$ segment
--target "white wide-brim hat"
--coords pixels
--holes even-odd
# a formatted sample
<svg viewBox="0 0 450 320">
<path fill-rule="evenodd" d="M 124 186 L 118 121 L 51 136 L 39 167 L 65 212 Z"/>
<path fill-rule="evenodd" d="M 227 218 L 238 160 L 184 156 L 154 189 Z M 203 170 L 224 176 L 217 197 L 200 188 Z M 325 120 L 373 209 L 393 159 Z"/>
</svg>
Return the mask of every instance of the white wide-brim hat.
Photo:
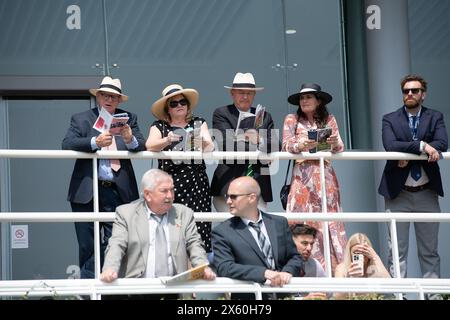
<svg viewBox="0 0 450 320">
<path fill-rule="evenodd" d="M 167 100 L 172 97 L 180 94 L 184 96 L 189 102 L 189 106 L 191 110 L 197 105 L 199 97 L 197 90 L 188 88 L 184 89 L 181 85 L 177 84 L 171 84 L 163 89 L 162 93 L 162 97 L 155 102 L 153 104 L 151 108 L 152 113 L 157 119 L 162 120 L 166 120 L 166 113 L 164 110 Z"/>
<path fill-rule="evenodd" d="M 252 74 L 253 73 L 242 73 L 238 72 L 235 76 L 231 87 L 227 86 L 223 86 L 228 89 L 243 90 L 248 90 L 259 91 L 264 89 L 264 87 L 256 87 L 255 82 L 255 80 Z"/>
<path fill-rule="evenodd" d="M 95 97 L 98 91 L 113 93 L 121 96 L 121 101 L 124 102 L 128 100 L 128 96 L 123 94 L 122 91 L 120 79 L 113 79 L 109 76 L 105 76 L 102 81 L 99 87 L 100 88 L 97 88 L 89 89 L 89 92 Z"/>
</svg>

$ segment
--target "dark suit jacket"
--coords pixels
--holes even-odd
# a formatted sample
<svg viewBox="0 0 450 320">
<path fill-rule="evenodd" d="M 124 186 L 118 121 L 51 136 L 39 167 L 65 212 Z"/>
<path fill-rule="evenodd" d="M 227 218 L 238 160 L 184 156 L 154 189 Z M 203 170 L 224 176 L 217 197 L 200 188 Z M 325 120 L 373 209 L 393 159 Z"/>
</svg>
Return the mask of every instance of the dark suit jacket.
<svg viewBox="0 0 450 320">
<path fill-rule="evenodd" d="M 213 114 L 213 129 L 220 131 L 221 135 L 217 134 L 214 135 L 215 140 L 218 144 L 220 151 L 256 151 L 256 146 L 252 145 L 247 142 L 232 142 L 237 124 L 239 116 L 239 112 L 234 105 L 228 105 L 216 109 Z M 211 192 L 212 196 L 216 196 L 225 195 L 232 180 L 246 174 L 249 161 L 232 162 L 228 161 L 221 161 L 215 171 L 211 185 Z M 259 150 L 266 153 L 274 152 L 280 150 L 279 135 L 272 135 L 271 129 L 274 129 L 274 124 L 270 113 L 266 111 L 265 113 L 262 127 L 258 130 L 264 139 L 264 143 L 258 146 Z M 258 161 L 253 166 L 255 179 L 259 184 L 262 197 L 265 202 L 269 202 L 273 201 L 270 175 L 268 173 L 269 167 L 266 161 L 265 163 Z M 252 107 L 250 112 L 255 113 L 255 108 Z M 262 172 L 267 174 L 261 174 L 261 168 L 264 172 Z"/>
<path fill-rule="evenodd" d="M 383 144 L 386 151 L 390 151 L 410 153 L 420 155 L 420 140 L 428 143 L 438 151 L 445 152 L 448 147 L 448 138 L 442 113 L 422 106 L 421 116 L 418 128 L 418 139 L 413 141 L 407 114 L 403 106 L 394 112 L 384 115 L 382 122 L 382 134 Z M 388 160 L 386 164 L 378 191 L 382 195 L 388 199 L 392 199 L 398 196 L 404 186 L 406 180 L 410 171 L 411 166 L 414 161 L 410 161 L 406 167 L 402 168 L 398 167 L 398 160 Z M 441 196 L 443 196 L 443 189 L 439 167 L 437 162 L 430 163 L 425 160 L 419 161 L 430 181 L 430 188 L 435 191 Z"/>
<path fill-rule="evenodd" d="M 227 277 L 239 280 L 251 281 L 261 283 L 265 283 L 264 273 L 267 268 L 263 254 L 248 228 L 240 217 L 233 217 L 216 226 L 212 232 L 212 243 L 214 255 L 213 264 L 217 272 L 219 277 Z M 290 273 L 294 276 L 299 276 L 300 269 L 303 269 L 303 260 L 298 253 L 290 231 L 288 225 L 287 219 L 283 217 L 267 214 L 262 212 L 262 216 L 266 227 L 273 250 L 276 270 Z"/>
<path fill-rule="evenodd" d="M 91 128 L 99 115 L 97 107 L 77 114 L 72 116 L 70 126 L 62 143 L 62 149 L 94 153 L 96 150 L 91 150 L 91 138 L 100 134 L 97 130 Z M 74 168 L 70 183 L 67 201 L 85 204 L 92 200 L 93 196 L 92 163 L 92 159 L 77 159 Z M 120 197 L 125 204 L 139 198 L 135 176 L 130 159 L 121 159 L 121 169 L 116 173 L 114 173 L 114 178 Z M 145 150 L 145 140 L 139 129 L 137 121 L 137 117 L 134 113 L 127 112 L 129 119 L 128 123 L 132 130 L 134 136 L 138 142 L 138 148 L 129 151 L 137 152 Z M 116 136 L 116 144 L 118 150 L 128 150 L 121 136 Z M 122 113 L 127 111 L 120 109 L 116 109 L 116 113 Z"/>
</svg>

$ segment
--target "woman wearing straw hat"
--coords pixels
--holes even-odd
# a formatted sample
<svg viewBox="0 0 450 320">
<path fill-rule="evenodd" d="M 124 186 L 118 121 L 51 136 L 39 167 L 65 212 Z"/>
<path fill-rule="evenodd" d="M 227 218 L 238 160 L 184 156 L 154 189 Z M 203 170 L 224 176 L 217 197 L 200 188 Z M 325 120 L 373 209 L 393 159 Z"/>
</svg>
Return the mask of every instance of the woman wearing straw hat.
<svg viewBox="0 0 450 320">
<path fill-rule="evenodd" d="M 158 120 L 152 124 L 146 144 L 147 151 L 211 151 L 214 147 L 205 119 L 191 115 L 198 102 L 199 94 L 195 89 L 184 88 L 176 83 L 166 87 L 162 92 L 162 97 L 153 104 L 151 109 L 152 113 Z M 204 161 L 192 160 L 179 160 L 159 159 L 158 167 L 173 176 L 175 197 L 174 202 L 184 204 L 195 212 L 211 212 L 211 202 L 209 181 Z M 197 228 L 205 244 L 206 251 L 211 253 L 211 243 L 210 238 L 211 222 L 197 222 Z"/>
<path fill-rule="evenodd" d="M 308 139 L 308 129 L 331 128 L 331 134 L 326 141 L 330 146 L 332 152 L 340 152 L 344 151 L 344 145 L 339 133 L 338 125 L 334 116 L 328 113 L 326 105 L 332 101 L 332 96 L 326 92 L 322 91 L 320 86 L 316 84 L 303 84 L 299 92 L 289 96 L 288 102 L 298 107 L 296 114 L 288 114 L 284 120 L 282 149 L 291 153 L 298 153 L 308 151 L 317 146 L 316 140 Z M 322 205 L 319 160 L 297 160 L 292 172 L 292 181 L 287 206 L 287 212 L 323 212 Z M 343 249 L 346 243 L 344 223 L 329 221 L 329 228 L 331 259 L 331 265 L 333 274 L 337 264 L 341 263 L 343 258 Z M 325 160 L 325 167 L 326 193 L 327 199 L 327 212 L 341 212 L 339 187 L 336 175 L 329 161 Z M 325 269 L 322 222 L 314 221 L 306 221 L 308 225 L 315 227 L 318 231 L 317 238 L 312 251 L 312 256 L 318 260 Z"/>
</svg>

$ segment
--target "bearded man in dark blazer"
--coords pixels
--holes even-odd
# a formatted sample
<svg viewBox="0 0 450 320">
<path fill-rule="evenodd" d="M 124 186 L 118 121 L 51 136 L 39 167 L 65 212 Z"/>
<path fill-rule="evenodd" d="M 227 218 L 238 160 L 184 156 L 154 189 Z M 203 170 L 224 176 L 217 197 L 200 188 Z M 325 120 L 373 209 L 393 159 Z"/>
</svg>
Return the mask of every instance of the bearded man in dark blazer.
<svg viewBox="0 0 450 320">
<path fill-rule="evenodd" d="M 430 109 L 422 105 L 427 93 L 427 82 L 419 75 L 408 75 L 402 79 L 401 84 L 404 105 L 392 113 L 383 116 L 382 134 L 383 144 L 386 150 L 416 154 L 426 154 L 429 160 L 387 160 L 378 192 L 385 197 L 385 209 L 394 212 L 440 212 L 438 197 L 444 195 L 438 161 L 442 153 L 448 149 L 448 138 L 442 112 Z M 418 253 L 421 270 L 424 278 L 440 278 L 440 258 L 438 252 L 438 240 L 439 222 L 414 222 Z M 401 277 L 407 277 L 407 264 L 410 222 L 398 222 L 397 227 L 398 243 Z M 388 262 L 391 274 L 393 277 L 392 252 L 390 249 Z"/>
<path fill-rule="evenodd" d="M 99 150 L 122 150 L 136 152 L 145 150 L 145 140 L 139 129 L 136 115 L 118 108 L 119 104 L 128 100 L 128 96 L 123 94 L 120 80 L 105 76 L 98 89 L 90 89 L 90 93 L 96 97 L 97 107 L 71 116 L 70 126 L 62 143 L 62 149 L 93 153 Z M 114 212 L 117 206 L 136 200 L 139 195 L 134 171 L 130 159 L 99 159 L 98 164 L 98 174 L 99 212 Z M 93 212 L 93 171 L 91 159 L 77 159 L 74 168 L 70 183 L 67 200 L 71 202 L 72 212 Z M 94 278 L 94 224 L 90 222 L 76 222 L 75 226 L 79 248 L 79 262 L 81 278 Z M 93 128 L 102 108 L 110 114 L 126 113 L 128 119 L 127 123 L 116 129 L 119 133 L 115 135 L 108 130 L 101 133 Z M 103 261 L 103 255 L 112 231 L 112 222 L 101 222 L 100 226 L 103 232 L 103 238 L 101 242 L 101 261 Z"/>
<path fill-rule="evenodd" d="M 215 131 L 214 136 L 220 151 L 261 151 L 267 153 L 279 151 L 280 147 L 278 135 L 273 134 L 274 124 L 270 113 L 265 110 L 261 123 L 256 127 L 241 126 L 239 119 L 249 114 L 255 114 L 257 108 L 252 106 L 257 91 L 265 89 L 261 87 L 256 87 L 254 78 L 251 73 L 237 73 L 234 78 L 232 86 L 224 86 L 229 90 L 234 103 L 216 109 L 213 114 L 213 122 L 212 126 Z M 213 197 L 213 201 L 216 211 L 228 211 L 228 207 L 224 198 L 226 192 L 231 181 L 235 178 L 242 176 L 251 176 L 257 181 L 261 189 L 260 208 L 265 209 L 268 202 L 273 201 L 271 182 L 268 161 L 252 160 L 248 161 L 238 160 L 233 161 L 227 160 L 223 160 L 219 162 L 214 174 L 211 185 L 211 193 Z M 253 125 L 255 117 L 250 117 L 250 121 L 245 120 Z M 239 124 L 239 130 L 236 130 Z"/>
</svg>

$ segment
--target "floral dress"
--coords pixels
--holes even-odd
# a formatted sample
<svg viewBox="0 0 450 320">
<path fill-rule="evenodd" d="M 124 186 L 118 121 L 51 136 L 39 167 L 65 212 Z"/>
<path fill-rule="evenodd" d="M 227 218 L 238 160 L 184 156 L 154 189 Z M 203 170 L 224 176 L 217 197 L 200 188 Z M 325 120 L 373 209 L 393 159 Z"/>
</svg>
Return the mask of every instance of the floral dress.
<svg viewBox="0 0 450 320">
<path fill-rule="evenodd" d="M 301 160 L 296 160 L 292 173 L 291 189 L 288 197 L 287 212 L 322 212 L 322 203 L 319 160 Z M 298 121 L 296 114 L 288 114 L 284 120 L 283 133 L 283 150 L 292 153 L 298 153 L 304 151 L 301 147 L 304 141 L 308 139 L 307 135 L 308 129 L 318 129 L 316 124 L 311 125 L 308 120 L 302 118 Z M 343 223 L 339 222 L 329 221 L 329 232 L 332 274 L 337 265 L 343 261 L 343 253 L 347 240 Z M 337 179 L 335 172 L 329 161 L 325 160 L 325 178 L 327 201 L 327 213 L 341 212 L 339 185 Z M 318 260 L 325 269 L 325 264 L 323 238 L 323 222 L 319 221 L 306 221 L 305 223 L 312 226 L 318 230 L 317 237 L 312 252 L 312 256 Z M 335 116 L 329 115 L 326 126 L 332 128 L 332 134 L 338 134 L 339 145 L 331 150 L 333 152 L 342 152 L 344 149 L 344 145 L 340 136 Z"/>
<path fill-rule="evenodd" d="M 185 205 L 195 212 L 211 212 L 211 201 L 209 180 L 206 171 L 206 167 L 204 161 L 194 160 L 182 160 L 158 159 L 158 168 L 170 174 L 173 177 L 175 198 L 173 202 Z M 183 151 L 187 148 L 191 151 L 195 150 L 193 144 L 187 144 L 185 140 L 190 138 L 186 133 L 192 132 L 199 129 L 205 120 L 199 117 L 195 117 L 183 128 L 173 127 L 167 122 L 160 120 L 155 121 L 152 125 L 156 127 L 162 134 L 162 137 L 166 137 L 170 131 L 183 136 L 182 142 L 175 142 L 163 149 L 162 151 Z M 198 231 L 205 245 L 206 252 L 211 252 L 211 222 L 196 222 Z"/>
</svg>

